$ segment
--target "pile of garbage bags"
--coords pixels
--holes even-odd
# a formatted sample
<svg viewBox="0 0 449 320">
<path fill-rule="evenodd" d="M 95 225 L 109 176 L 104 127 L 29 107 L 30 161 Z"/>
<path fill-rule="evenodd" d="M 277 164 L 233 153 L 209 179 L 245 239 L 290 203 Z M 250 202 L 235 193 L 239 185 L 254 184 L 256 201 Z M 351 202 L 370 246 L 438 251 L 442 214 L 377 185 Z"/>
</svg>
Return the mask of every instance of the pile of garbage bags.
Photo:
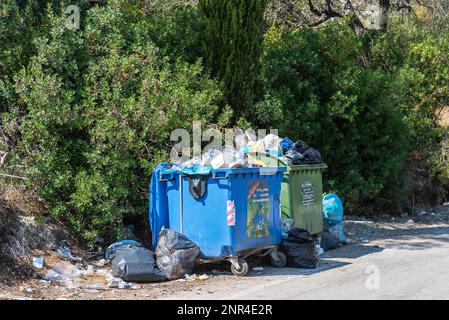
<svg viewBox="0 0 449 320">
<path fill-rule="evenodd" d="M 159 235 L 159 240 L 155 253 L 145 248 L 141 243 L 131 240 L 125 240 L 115 243 L 108 248 L 106 252 L 106 259 L 112 263 L 113 276 L 121 279 L 127 282 L 158 282 L 182 278 L 192 270 L 195 264 L 195 261 L 200 251 L 197 245 L 196 245 L 185 236 L 173 230 L 167 229 L 162 229 Z"/>
</svg>

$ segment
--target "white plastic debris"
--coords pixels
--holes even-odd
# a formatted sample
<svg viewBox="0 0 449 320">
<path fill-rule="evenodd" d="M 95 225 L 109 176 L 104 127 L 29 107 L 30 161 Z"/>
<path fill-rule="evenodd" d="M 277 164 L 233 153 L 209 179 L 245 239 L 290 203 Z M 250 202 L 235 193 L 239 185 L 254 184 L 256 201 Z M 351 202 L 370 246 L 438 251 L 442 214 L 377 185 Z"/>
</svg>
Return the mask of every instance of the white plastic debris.
<svg viewBox="0 0 449 320">
<path fill-rule="evenodd" d="M 35 268 L 42 269 L 44 264 L 44 258 L 40 257 L 34 257 L 33 260 L 33 265 Z"/>
<path fill-rule="evenodd" d="M 316 249 L 317 253 L 318 256 L 322 256 L 324 254 L 324 250 L 320 245 L 316 245 Z"/>
<path fill-rule="evenodd" d="M 137 289 L 139 288 L 138 285 L 137 285 L 133 283 L 129 283 L 124 281 L 120 278 L 116 277 L 110 277 L 108 280 L 108 287 L 112 288 L 125 289 Z"/>
<path fill-rule="evenodd" d="M 415 222 L 415 221 L 411 219 L 406 222 L 409 224 L 414 224 Z"/>
<path fill-rule="evenodd" d="M 360 240 L 358 241 L 361 241 L 363 243 L 369 243 L 370 242 L 368 238 L 366 237 L 362 237 L 358 239 Z"/>
<path fill-rule="evenodd" d="M 44 280 L 49 281 L 51 281 L 62 280 L 63 278 L 59 273 L 52 269 L 50 269 L 44 277 Z"/>
<path fill-rule="evenodd" d="M 62 257 L 67 258 L 65 259 L 70 259 L 74 261 L 81 261 L 82 259 L 78 257 L 73 256 L 70 249 L 66 247 L 60 247 L 56 248 L 57 253 Z"/>
<path fill-rule="evenodd" d="M 360 224 L 371 224 L 375 223 L 373 221 L 357 220 L 358 221 L 354 220 L 346 220 L 343 222 L 347 223 Z"/>
</svg>

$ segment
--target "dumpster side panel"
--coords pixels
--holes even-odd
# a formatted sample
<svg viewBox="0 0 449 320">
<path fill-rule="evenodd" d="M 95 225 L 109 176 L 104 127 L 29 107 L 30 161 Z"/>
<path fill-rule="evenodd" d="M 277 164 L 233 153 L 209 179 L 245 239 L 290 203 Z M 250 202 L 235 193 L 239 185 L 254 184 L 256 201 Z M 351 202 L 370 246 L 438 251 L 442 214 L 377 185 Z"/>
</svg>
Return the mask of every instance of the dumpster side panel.
<svg viewBox="0 0 449 320">
<path fill-rule="evenodd" d="M 185 235 L 199 246 L 202 258 L 217 258 L 242 255 L 249 250 L 281 244 L 280 195 L 280 187 L 285 169 L 270 175 L 259 174 L 259 169 L 219 169 L 220 177 L 216 179 L 209 177 L 206 191 L 200 199 L 196 199 L 189 193 L 189 177 L 176 174 L 173 180 L 167 182 L 167 189 L 169 213 L 169 227 Z M 235 220 L 229 214 L 234 211 Z"/>
</svg>

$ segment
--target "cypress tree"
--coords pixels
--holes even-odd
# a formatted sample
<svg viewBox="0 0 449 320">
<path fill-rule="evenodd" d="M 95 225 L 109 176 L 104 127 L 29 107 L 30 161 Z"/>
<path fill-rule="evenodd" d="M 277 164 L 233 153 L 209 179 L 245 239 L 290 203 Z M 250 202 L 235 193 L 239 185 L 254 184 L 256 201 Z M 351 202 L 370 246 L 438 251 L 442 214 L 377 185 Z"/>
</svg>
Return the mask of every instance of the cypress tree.
<svg viewBox="0 0 449 320">
<path fill-rule="evenodd" d="M 260 60 L 263 47 L 263 16 L 267 1 L 263 0 L 199 0 L 199 10 L 204 21 L 203 38 L 203 54 L 206 64 L 211 70 L 213 75 L 223 82 L 225 97 L 228 104 L 232 106 L 237 115 L 246 115 L 253 102 L 253 94 L 257 77 L 259 72 Z"/>
</svg>

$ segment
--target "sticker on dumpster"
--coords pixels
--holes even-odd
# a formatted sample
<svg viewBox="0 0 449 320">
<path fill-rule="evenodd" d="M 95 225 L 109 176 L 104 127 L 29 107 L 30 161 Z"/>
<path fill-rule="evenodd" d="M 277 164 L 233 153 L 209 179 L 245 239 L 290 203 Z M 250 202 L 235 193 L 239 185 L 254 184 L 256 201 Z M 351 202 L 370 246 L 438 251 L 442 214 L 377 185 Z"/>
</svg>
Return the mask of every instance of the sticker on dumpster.
<svg viewBox="0 0 449 320">
<path fill-rule="evenodd" d="M 303 206 L 310 206 L 314 204 L 315 200 L 315 192 L 313 184 L 309 182 L 306 182 L 302 184 L 302 202 Z"/>
<path fill-rule="evenodd" d="M 235 210 L 235 206 L 234 201 L 230 200 L 228 201 L 227 202 L 227 225 L 230 226 L 235 226 L 236 221 Z"/>
<path fill-rule="evenodd" d="M 269 235 L 270 204 L 270 196 L 269 192 L 268 183 L 263 181 L 258 181 L 250 184 L 248 191 L 247 220 L 247 232 L 248 238 L 261 238 L 265 237 Z"/>
</svg>

